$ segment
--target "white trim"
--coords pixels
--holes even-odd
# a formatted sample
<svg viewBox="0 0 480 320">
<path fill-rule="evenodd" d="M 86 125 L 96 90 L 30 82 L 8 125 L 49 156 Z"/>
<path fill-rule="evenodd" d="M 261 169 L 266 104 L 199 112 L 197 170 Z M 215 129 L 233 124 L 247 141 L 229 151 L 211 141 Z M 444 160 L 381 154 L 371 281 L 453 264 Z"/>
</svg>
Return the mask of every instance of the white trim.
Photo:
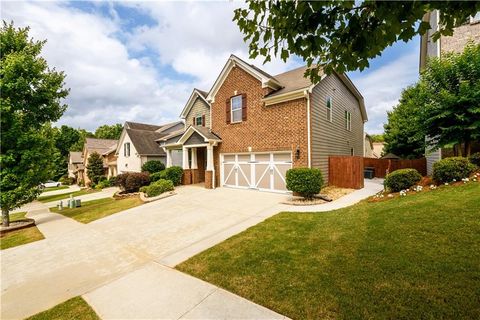
<svg viewBox="0 0 480 320">
<path fill-rule="evenodd" d="M 219 139 L 209 139 L 206 137 L 199 131 L 193 126 L 189 126 L 188 128 L 183 134 L 177 142 L 177 144 L 181 144 L 183 145 L 186 141 L 193 133 L 194 132 L 198 133 L 200 136 L 204 138 L 205 143 L 214 142 L 221 142 L 221 140 Z"/>
<path fill-rule="evenodd" d="M 193 106 L 194 103 L 197 98 L 198 97 L 202 99 L 207 105 L 211 110 L 211 106 L 210 104 L 197 89 L 194 89 L 189 98 L 180 115 L 180 118 L 185 119 L 190 110 Z"/>
<path fill-rule="evenodd" d="M 215 96 L 221 86 L 230 72 L 234 67 L 239 67 L 257 79 L 262 82 L 262 88 L 270 87 L 275 90 L 279 89 L 281 86 L 275 78 L 268 77 L 264 74 L 260 72 L 247 63 L 240 59 L 234 55 L 231 55 L 228 60 L 209 92 L 206 99 L 207 100 L 213 103 L 215 100 Z"/>
<path fill-rule="evenodd" d="M 306 96 L 306 92 L 310 89 L 310 85 L 309 87 L 305 87 L 297 90 L 288 92 L 283 94 L 277 95 L 271 97 L 267 97 L 262 99 L 266 106 L 277 104 L 281 102 L 291 101 L 296 99 L 303 98 Z"/>
<path fill-rule="evenodd" d="M 326 119 L 331 123 L 333 123 L 333 97 L 331 96 L 327 96 L 326 99 L 326 105 L 327 113 L 328 115 L 328 109 L 330 112 L 330 116 Z M 328 105 L 330 101 L 330 107 L 329 109 Z"/>
<path fill-rule="evenodd" d="M 308 167 L 311 168 L 311 121 L 311 104 L 310 93 L 308 93 L 307 96 L 307 149 L 308 163 Z"/>
</svg>

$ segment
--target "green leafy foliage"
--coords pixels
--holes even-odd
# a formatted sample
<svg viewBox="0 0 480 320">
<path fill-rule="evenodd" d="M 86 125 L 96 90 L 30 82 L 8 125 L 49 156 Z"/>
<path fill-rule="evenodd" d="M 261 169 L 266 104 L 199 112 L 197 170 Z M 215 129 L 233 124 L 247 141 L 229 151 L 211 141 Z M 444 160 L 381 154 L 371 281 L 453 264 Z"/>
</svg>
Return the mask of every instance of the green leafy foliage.
<svg viewBox="0 0 480 320">
<path fill-rule="evenodd" d="M 119 139 L 123 130 L 123 125 L 121 124 L 116 124 L 112 125 L 103 125 L 97 128 L 94 134 L 96 138 L 103 139 Z"/>
<path fill-rule="evenodd" d="M 166 179 L 166 170 L 164 170 L 150 174 L 150 179 L 152 182 L 155 181 L 162 179 Z"/>
<path fill-rule="evenodd" d="M 142 172 L 148 172 L 151 174 L 159 172 L 165 169 L 165 166 L 161 161 L 157 160 L 151 160 L 144 163 L 141 168 Z"/>
<path fill-rule="evenodd" d="M 426 95 L 420 84 L 406 88 L 403 92 L 398 105 L 391 111 L 387 112 L 388 122 L 384 126 L 385 131 L 384 136 L 385 143 L 384 150 L 385 153 L 392 153 L 402 158 L 418 158 L 423 156 L 425 151 L 425 134 L 423 114 L 423 110 L 421 106 L 427 103 Z"/>
<path fill-rule="evenodd" d="M 62 176 L 59 180 L 59 182 L 63 185 L 72 185 L 75 181 L 75 179 L 71 177 L 66 176 Z"/>
<path fill-rule="evenodd" d="M 97 189 L 103 189 L 111 186 L 110 181 L 107 179 L 104 179 L 100 180 L 96 186 Z"/>
<path fill-rule="evenodd" d="M 472 154 L 469 158 L 469 160 L 470 162 L 478 167 L 480 167 L 480 152 L 479 152 Z"/>
<path fill-rule="evenodd" d="M 371 134 L 370 137 L 372 140 L 372 142 L 382 142 L 386 141 L 384 139 L 384 134 Z"/>
<path fill-rule="evenodd" d="M 105 171 L 103 165 L 104 165 L 102 156 L 98 153 L 94 152 L 89 156 L 87 166 L 86 165 L 87 170 L 87 174 L 88 178 L 93 182 L 91 183 L 97 184 L 105 174 Z"/>
<path fill-rule="evenodd" d="M 434 163 L 433 168 L 433 180 L 439 183 L 451 182 L 454 180 L 459 181 L 464 178 L 468 178 L 475 169 L 475 165 L 469 162 L 468 158 L 460 157 L 452 157 L 443 159 Z"/>
<path fill-rule="evenodd" d="M 128 172 L 130 173 L 125 173 L 117 175 L 116 180 L 116 185 L 120 187 L 124 192 L 129 193 L 138 192 L 141 187 L 146 186 L 150 183 L 149 174 L 144 172 L 140 173 L 132 172 Z"/>
<path fill-rule="evenodd" d="M 400 169 L 394 171 L 385 176 L 384 184 L 389 190 L 394 192 L 398 192 L 402 190 L 405 190 L 417 184 L 422 178 L 419 172 L 415 169 Z"/>
<path fill-rule="evenodd" d="M 320 170 L 315 168 L 294 168 L 288 170 L 286 176 L 286 188 L 291 191 L 299 193 L 302 197 L 307 198 L 311 198 L 315 195 L 319 193 L 323 185 L 323 179 L 322 174 Z"/>
<path fill-rule="evenodd" d="M 165 192 L 174 190 L 174 185 L 172 181 L 170 180 L 161 179 L 152 183 L 148 186 L 142 187 L 141 190 L 142 192 L 146 193 L 148 197 L 152 197 L 157 196 Z"/>
<path fill-rule="evenodd" d="M 250 58 L 263 57 L 265 62 L 271 61 L 273 55 L 286 61 L 291 55 L 301 57 L 310 68 L 306 74 L 316 82 L 320 80 L 319 66 L 323 67 L 327 73 L 351 71 L 359 69 L 363 70 L 369 66 L 369 60 L 380 55 L 384 49 L 400 40 L 406 42 L 418 35 L 424 34 L 430 27 L 429 22 L 422 22 L 422 18 L 426 13 L 435 9 L 440 9 L 440 28 L 434 35 L 435 40 L 441 35 L 452 35 L 454 27 L 461 25 L 470 15 L 474 15 L 480 8 L 480 2 L 468 1 L 437 1 L 360 1 L 319 1 L 247 0 L 247 7 L 235 9 L 234 19 L 249 45 Z"/>
<path fill-rule="evenodd" d="M 39 184 L 51 178 L 54 171 L 53 162 L 54 148 L 52 130 L 49 123 L 59 120 L 67 107 L 62 101 L 68 94 L 68 90 L 64 88 L 64 73 L 49 68 L 45 59 L 40 56 L 45 41 L 35 41 L 29 38 L 29 28 L 16 28 L 11 24 L 4 22 L 0 32 L 0 106 L 1 118 L 0 185 L 0 204 L 2 209 L 3 225 L 9 226 L 8 212 L 13 209 L 31 201 L 39 195 Z"/>
<path fill-rule="evenodd" d="M 182 167 L 177 166 L 173 166 L 166 169 L 165 170 L 165 176 L 164 178 L 173 182 L 174 186 L 176 186 L 180 185 L 182 176 L 183 175 L 183 171 Z"/>
<path fill-rule="evenodd" d="M 462 53 L 451 53 L 443 54 L 441 59 L 434 58 L 427 62 L 427 67 L 421 75 L 420 85 L 427 98 L 427 103 L 421 103 L 418 107 L 424 106 L 424 122 L 425 130 L 429 137 L 434 137 L 429 144 L 434 149 L 454 144 L 464 144 L 463 156 L 469 156 L 471 149 L 471 142 L 480 138 L 480 45 L 469 42 Z"/>
</svg>

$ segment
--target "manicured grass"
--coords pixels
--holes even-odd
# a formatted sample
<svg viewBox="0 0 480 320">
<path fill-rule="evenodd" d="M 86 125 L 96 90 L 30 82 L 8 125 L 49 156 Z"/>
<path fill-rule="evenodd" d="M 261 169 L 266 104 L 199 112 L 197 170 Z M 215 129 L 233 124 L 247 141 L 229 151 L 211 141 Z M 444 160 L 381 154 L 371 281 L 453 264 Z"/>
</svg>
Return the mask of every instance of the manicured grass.
<svg viewBox="0 0 480 320">
<path fill-rule="evenodd" d="M 438 190 L 377 203 L 363 202 L 352 207 L 324 213 L 281 213 L 180 264 L 177 269 L 203 279 L 294 319 L 480 319 L 480 183 L 470 183 L 462 186 L 448 187 Z"/>
<path fill-rule="evenodd" d="M 10 232 L 4 235 L 0 239 L 0 249 L 2 250 L 21 245 L 40 240 L 44 239 L 44 237 L 37 227 L 33 226 L 35 227 L 31 227 Z M 10 214 L 10 222 L 25 218 L 26 212 L 19 212 L 17 213 Z M 0 218 L 0 223 L 2 221 Z"/>
<path fill-rule="evenodd" d="M 79 296 L 68 300 L 52 308 L 32 316 L 24 320 L 95 320 L 100 319 L 93 309 L 87 304 L 84 299 Z"/>
<path fill-rule="evenodd" d="M 51 211 L 61 214 L 74 219 L 79 222 L 83 223 L 87 223 L 110 215 L 121 211 L 141 205 L 143 202 L 137 197 L 116 200 L 111 198 L 100 199 L 86 202 L 82 202 L 82 207 L 74 208 L 65 208 L 60 211 L 56 208 L 50 208 Z"/>
<path fill-rule="evenodd" d="M 70 197 L 70 195 L 77 196 L 79 196 L 92 193 L 99 192 L 99 190 L 95 190 L 85 189 L 84 190 L 80 190 L 78 191 L 72 192 L 56 195 L 45 196 L 41 196 L 37 199 L 41 202 L 44 203 L 56 201 L 66 199 Z"/>
<path fill-rule="evenodd" d="M 66 185 L 62 185 L 57 187 L 51 187 L 45 188 L 44 187 L 43 192 L 46 192 L 58 190 L 68 189 L 70 187 Z"/>
</svg>

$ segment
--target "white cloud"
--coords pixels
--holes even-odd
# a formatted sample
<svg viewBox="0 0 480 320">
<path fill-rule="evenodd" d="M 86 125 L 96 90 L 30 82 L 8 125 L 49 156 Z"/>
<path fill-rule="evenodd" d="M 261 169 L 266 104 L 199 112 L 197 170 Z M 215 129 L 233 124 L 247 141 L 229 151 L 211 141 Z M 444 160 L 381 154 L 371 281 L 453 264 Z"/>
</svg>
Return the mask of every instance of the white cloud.
<svg viewBox="0 0 480 320">
<path fill-rule="evenodd" d="M 391 110 L 397 104 L 403 89 L 409 85 L 413 84 L 418 78 L 418 52 L 411 52 L 375 70 L 356 74 L 353 81 L 364 97 L 369 120 L 366 125 L 365 132 L 372 133 L 379 133 L 383 132 L 383 125 L 387 120 L 387 111 Z"/>
</svg>

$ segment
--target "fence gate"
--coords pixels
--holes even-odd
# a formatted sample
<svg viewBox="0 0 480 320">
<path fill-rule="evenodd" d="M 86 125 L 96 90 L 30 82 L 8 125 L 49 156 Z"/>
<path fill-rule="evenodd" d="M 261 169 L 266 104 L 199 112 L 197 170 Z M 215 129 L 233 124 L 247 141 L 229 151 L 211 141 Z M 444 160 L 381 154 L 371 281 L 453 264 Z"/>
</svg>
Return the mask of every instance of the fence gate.
<svg viewBox="0 0 480 320">
<path fill-rule="evenodd" d="M 364 187 L 364 168 L 363 157 L 357 156 L 329 156 L 329 185 L 346 188 L 360 189 Z"/>
</svg>

